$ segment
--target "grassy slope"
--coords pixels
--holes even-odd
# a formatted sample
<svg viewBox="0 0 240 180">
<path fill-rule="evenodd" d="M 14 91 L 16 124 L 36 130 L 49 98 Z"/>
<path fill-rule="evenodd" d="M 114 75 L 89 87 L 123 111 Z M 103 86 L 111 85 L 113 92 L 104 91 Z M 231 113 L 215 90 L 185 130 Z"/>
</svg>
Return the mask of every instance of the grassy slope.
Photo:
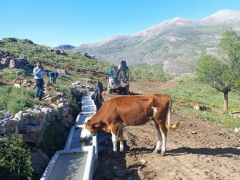
<svg viewBox="0 0 240 180">
<path fill-rule="evenodd" d="M 19 56 L 23 56 L 27 58 L 30 64 L 34 65 L 38 60 L 42 61 L 45 69 L 51 70 L 55 69 L 60 68 L 68 69 L 69 75 L 59 75 L 57 82 L 57 88 L 64 91 L 72 83 L 78 80 L 85 83 L 90 79 L 99 79 L 103 76 L 109 66 L 108 62 L 98 61 L 93 59 L 89 59 L 81 54 L 77 53 L 70 52 L 65 55 L 58 55 L 54 52 L 51 52 L 48 47 L 44 46 L 36 45 L 29 43 L 16 42 L 12 42 L 5 38 L 0 44 L 0 50 L 9 51 L 13 55 L 17 57 Z M 29 90 L 23 89 L 19 90 L 15 88 L 12 88 L 8 85 L 3 85 L 3 82 L 11 83 L 14 79 L 19 78 L 24 78 L 33 79 L 32 75 L 28 75 L 24 74 L 22 70 L 16 69 L 5 68 L 0 70 L 0 110 L 5 109 L 11 112 L 16 112 L 21 109 L 27 108 L 36 103 L 37 103 L 34 99 L 34 94 L 33 90 Z M 45 77 L 45 82 L 49 81 L 48 77 Z M 96 76 L 93 72 L 97 72 Z M 98 73 L 102 76 L 100 77 Z"/>
<path fill-rule="evenodd" d="M 184 114 L 197 116 L 205 120 L 222 124 L 226 127 L 231 128 L 240 127 L 240 123 L 239 119 L 233 118 L 226 113 L 223 113 L 223 93 L 217 91 L 209 86 L 198 81 L 196 78 L 182 78 L 178 79 L 176 86 L 169 88 L 161 89 L 161 92 L 169 94 L 174 101 L 173 106 L 175 110 Z M 240 111 L 239 104 L 240 99 L 240 95 L 232 91 L 229 95 L 229 112 L 236 111 Z M 195 104 L 200 104 L 208 106 L 212 111 L 196 111 L 191 107 Z"/>
</svg>

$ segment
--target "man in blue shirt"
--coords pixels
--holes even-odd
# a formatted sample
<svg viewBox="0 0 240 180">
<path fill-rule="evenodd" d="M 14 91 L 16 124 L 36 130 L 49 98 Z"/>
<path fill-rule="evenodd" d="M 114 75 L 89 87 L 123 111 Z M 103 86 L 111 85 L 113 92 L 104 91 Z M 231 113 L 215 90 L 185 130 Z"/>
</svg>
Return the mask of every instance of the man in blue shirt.
<svg viewBox="0 0 240 180">
<path fill-rule="evenodd" d="M 45 72 L 40 61 L 37 62 L 37 67 L 34 68 L 33 71 L 34 78 L 36 82 L 36 90 L 35 94 L 37 98 L 41 101 L 43 97 L 44 81 Z"/>
</svg>

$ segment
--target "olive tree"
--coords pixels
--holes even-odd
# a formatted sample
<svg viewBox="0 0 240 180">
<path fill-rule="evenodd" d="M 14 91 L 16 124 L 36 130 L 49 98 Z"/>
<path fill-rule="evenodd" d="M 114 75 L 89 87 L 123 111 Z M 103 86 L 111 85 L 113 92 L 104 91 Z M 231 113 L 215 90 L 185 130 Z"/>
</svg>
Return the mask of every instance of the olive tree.
<svg viewBox="0 0 240 180">
<path fill-rule="evenodd" d="M 223 35 L 219 44 L 220 47 L 221 59 L 228 64 L 229 64 L 229 67 L 232 74 L 232 76 L 234 83 L 234 88 L 239 88 L 240 86 L 240 37 L 236 32 L 231 29 L 225 31 Z"/>
<path fill-rule="evenodd" d="M 200 57 L 197 63 L 197 74 L 200 80 L 208 84 L 217 90 L 223 92 L 224 98 L 224 111 L 228 110 L 228 94 L 232 88 L 239 88 L 240 86 L 240 36 L 236 32 L 231 29 L 227 29 L 223 34 L 219 44 L 219 54 L 216 56 L 217 57 L 205 54 Z"/>
</svg>

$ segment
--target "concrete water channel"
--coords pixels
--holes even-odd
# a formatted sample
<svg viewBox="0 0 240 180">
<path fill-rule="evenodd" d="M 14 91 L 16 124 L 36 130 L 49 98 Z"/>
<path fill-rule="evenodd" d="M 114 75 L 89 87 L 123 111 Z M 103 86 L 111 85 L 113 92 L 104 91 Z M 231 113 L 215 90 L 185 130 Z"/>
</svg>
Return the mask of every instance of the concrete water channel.
<svg viewBox="0 0 240 180">
<path fill-rule="evenodd" d="M 81 98 L 82 109 L 76 120 L 75 125 L 71 127 L 64 149 L 56 152 L 49 163 L 42 176 L 41 179 L 42 180 L 91 180 L 95 171 L 97 167 L 98 157 L 98 152 L 97 137 L 93 136 L 88 142 L 81 142 L 80 137 L 81 131 L 81 127 L 85 122 L 86 118 L 95 114 L 97 110 L 93 100 L 91 98 L 92 93 L 90 92 Z"/>
</svg>

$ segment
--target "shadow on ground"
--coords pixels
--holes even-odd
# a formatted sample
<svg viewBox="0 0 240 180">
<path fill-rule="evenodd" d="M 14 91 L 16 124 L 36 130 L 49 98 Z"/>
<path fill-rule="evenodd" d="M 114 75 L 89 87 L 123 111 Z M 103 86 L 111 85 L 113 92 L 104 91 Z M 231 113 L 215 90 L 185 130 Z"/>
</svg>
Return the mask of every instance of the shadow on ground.
<svg viewBox="0 0 240 180">
<path fill-rule="evenodd" d="M 98 164 L 97 169 L 94 175 L 94 180 L 103 180 L 130 179 L 139 180 L 140 178 L 138 174 L 138 168 L 140 167 L 128 167 L 126 161 L 126 154 L 121 152 L 113 153 L 112 149 L 111 136 L 112 135 L 106 134 L 105 133 L 104 140 L 105 144 L 100 144 L 99 149 L 102 151 L 99 153 L 98 160 Z M 124 143 L 126 150 L 129 150 L 129 147 L 127 146 L 125 140 Z M 100 138 L 98 137 L 101 143 L 101 135 Z"/>
<path fill-rule="evenodd" d="M 238 155 L 240 155 L 240 149 L 230 147 L 222 148 L 197 148 L 183 147 L 179 147 L 181 148 L 172 149 L 167 152 L 167 155 L 172 156 L 178 156 L 187 154 L 191 154 L 206 155 L 211 156 L 228 157 L 232 157 Z"/>
</svg>

